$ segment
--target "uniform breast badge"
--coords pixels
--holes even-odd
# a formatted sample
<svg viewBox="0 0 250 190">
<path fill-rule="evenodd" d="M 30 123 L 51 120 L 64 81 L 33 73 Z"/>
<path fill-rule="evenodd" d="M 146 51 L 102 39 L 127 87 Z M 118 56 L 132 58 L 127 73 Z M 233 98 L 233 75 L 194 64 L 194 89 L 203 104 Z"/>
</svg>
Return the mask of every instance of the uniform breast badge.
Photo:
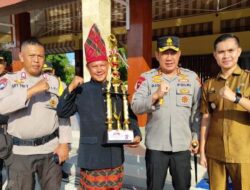
<svg viewBox="0 0 250 190">
<path fill-rule="evenodd" d="M 106 88 L 106 98 L 107 114 L 107 118 L 106 122 L 107 126 L 107 131 L 105 139 L 106 143 L 118 143 L 123 144 L 132 143 L 134 138 L 133 132 L 130 128 L 129 114 L 128 110 L 127 85 L 126 83 L 120 80 L 120 74 L 118 70 L 120 65 L 119 63 L 116 37 L 114 35 L 110 35 L 109 39 L 111 52 L 109 57 L 109 61 L 112 69 L 111 78 L 108 82 Z M 112 96 L 119 96 L 122 100 L 122 109 L 118 109 L 116 102 L 112 102 Z"/>
<path fill-rule="evenodd" d="M 57 99 L 55 98 L 51 98 L 49 102 L 49 105 L 53 108 L 55 109 L 58 103 Z"/>
<path fill-rule="evenodd" d="M 216 92 L 214 87 L 210 87 L 212 88 L 208 91 L 208 95 L 212 97 L 209 102 L 209 108 L 211 111 L 216 109 L 216 107 L 217 107 L 215 102 L 214 101 L 215 97 L 213 99 L 213 95 L 214 96 L 216 96 Z"/>
<path fill-rule="evenodd" d="M 180 94 L 189 94 L 190 92 L 190 90 L 186 88 L 181 88 L 180 90 Z"/>
<path fill-rule="evenodd" d="M 161 74 L 160 75 L 158 71 L 158 75 L 153 76 L 152 81 L 152 82 L 157 83 L 161 83 L 161 79 L 162 81 L 161 77 L 162 79 Z"/>
<path fill-rule="evenodd" d="M 24 83 L 24 79 L 18 79 L 14 80 L 15 83 L 19 85 Z"/>
<path fill-rule="evenodd" d="M 179 77 L 178 82 L 189 82 L 189 79 L 187 75 L 183 74 L 179 74 Z"/>
<path fill-rule="evenodd" d="M 58 104 L 58 96 L 54 94 L 47 92 L 46 93 L 47 96 L 48 100 L 47 98 L 48 103 L 46 105 L 47 108 L 50 109 L 56 109 L 56 108 Z"/>
<path fill-rule="evenodd" d="M 189 97 L 187 96 L 183 96 L 181 99 L 181 100 L 183 104 L 187 104 L 189 101 Z"/>
<path fill-rule="evenodd" d="M 213 102 L 211 102 L 210 105 L 213 110 L 216 109 L 216 104 Z"/>
</svg>

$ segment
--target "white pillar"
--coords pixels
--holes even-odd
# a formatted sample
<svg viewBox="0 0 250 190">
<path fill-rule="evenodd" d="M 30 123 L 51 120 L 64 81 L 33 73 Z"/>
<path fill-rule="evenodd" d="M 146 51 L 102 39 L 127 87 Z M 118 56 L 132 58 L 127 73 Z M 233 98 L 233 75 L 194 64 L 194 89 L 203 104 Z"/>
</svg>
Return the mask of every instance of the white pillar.
<svg viewBox="0 0 250 190">
<path fill-rule="evenodd" d="M 109 0 L 82 0 L 82 24 L 83 54 L 84 66 L 83 70 L 84 78 L 84 82 L 86 82 L 90 80 L 90 76 L 86 67 L 86 60 L 84 48 L 84 44 L 87 38 L 90 29 L 93 24 L 95 23 L 99 29 L 101 33 L 102 38 L 104 39 L 107 51 L 107 55 L 109 46 L 108 41 L 107 39 L 111 32 L 111 1 Z"/>
</svg>

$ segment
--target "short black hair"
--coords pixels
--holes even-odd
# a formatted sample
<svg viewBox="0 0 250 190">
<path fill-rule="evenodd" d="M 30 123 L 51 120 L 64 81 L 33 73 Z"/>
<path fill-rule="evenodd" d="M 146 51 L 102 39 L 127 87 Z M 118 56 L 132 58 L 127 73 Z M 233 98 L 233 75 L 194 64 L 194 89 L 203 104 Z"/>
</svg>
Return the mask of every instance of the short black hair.
<svg viewBox="0 0 250 190">
<path fill-rule="evenodd" d="M 24 46 L 29 45 L 36 45 L 40 46 L 44 48 L 44 46 L 36 37 L 32 37 L 22 42 L 21 46 L 21 50 Z"/>
<path fill-rule="evenodd" d="M 223 34 L 216 38 L 216 40 L 214 42 L 214 50 L 216 50 L 216 48 L 217 44 L 221 42 L 231 38 L 235 39 L 236 42 L 239 47 L 240 45 L 240 41 L 238 37 L 231 33 L 225 33 L 227 34 Z"/>
</svg>

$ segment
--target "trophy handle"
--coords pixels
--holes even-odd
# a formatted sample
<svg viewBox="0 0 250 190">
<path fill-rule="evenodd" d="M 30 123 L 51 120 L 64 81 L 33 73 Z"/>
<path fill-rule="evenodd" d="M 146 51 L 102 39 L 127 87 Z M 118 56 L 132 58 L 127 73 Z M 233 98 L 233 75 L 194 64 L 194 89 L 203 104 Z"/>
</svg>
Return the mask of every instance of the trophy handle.
<svg viewBox="0 0 250 190">
<path fill-rule="evenodd" d="M 107 89 L 106 97 L 107 113 L 107 120 L 106 122 L 108 126 L 108 130 L 112 130 L 113 121 L 112 116 L 112 102 L 110 90 L 111 88 L 111 84 L 110 80 L 107 84 L 107 86 L 106 91 Z"/>
</svg>

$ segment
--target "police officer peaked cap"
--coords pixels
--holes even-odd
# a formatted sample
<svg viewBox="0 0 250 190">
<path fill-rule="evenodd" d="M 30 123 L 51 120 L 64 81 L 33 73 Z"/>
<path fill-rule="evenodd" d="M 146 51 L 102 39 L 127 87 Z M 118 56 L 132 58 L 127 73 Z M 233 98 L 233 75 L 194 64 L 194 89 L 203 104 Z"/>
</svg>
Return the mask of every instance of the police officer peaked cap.
<svg viewBox="0 0 250 190">
<path fill-rule="evenodd" d="M 175 51 L 179 51 L 180 50 L 179 46 L 180 46 L 179 42 L 179 38 L 175 36 L 164 36 L 157 39 L 157 48 L 159 52 L 163 52 L 167 50 L 171 49 Z"/>
<path fill-rule="evenodd" d="M 42 70 L 45 71 L 52 71 L 53 69 L 53 67 L 52 63 L 48 62 L 46 63 L 44 63 Z"/>
</svg>

